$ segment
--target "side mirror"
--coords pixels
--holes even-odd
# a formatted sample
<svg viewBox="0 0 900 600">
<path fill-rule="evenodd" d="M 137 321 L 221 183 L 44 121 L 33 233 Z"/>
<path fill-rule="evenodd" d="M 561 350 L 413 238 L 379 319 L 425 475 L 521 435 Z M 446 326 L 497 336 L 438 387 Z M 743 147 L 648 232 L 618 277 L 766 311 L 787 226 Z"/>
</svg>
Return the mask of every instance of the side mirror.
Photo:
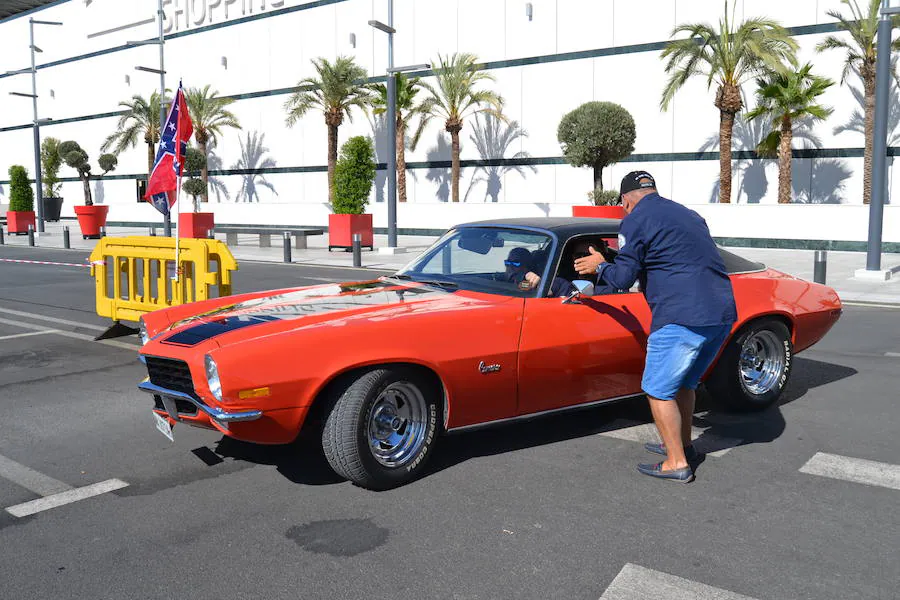
<svg viewBox="0 0 900 600">
<path fill-rule="evenodd" d="M 594 292 L 594 286 L 591 282 L 584 280 L 576 280 L 571 283 L 576 289 L 563 299 L 561 303 L 565 304 L 580 303 L 582 298 L 592 296 Z"/>
</svg>

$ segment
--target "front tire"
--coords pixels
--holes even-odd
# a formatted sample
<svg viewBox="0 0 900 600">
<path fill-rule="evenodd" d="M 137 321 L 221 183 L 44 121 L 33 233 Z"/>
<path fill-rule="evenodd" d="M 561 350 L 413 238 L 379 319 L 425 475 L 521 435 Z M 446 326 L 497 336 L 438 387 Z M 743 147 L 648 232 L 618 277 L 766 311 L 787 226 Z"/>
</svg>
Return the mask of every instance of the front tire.
<svg viewBox="0 0 900 600">
<path fill-rule="evenodd" d="M 384 490 L 410 482 L 420 474 L 437 441 L 440 418 L 440 390 L 432 379 L 411 368 L 377 368 L 363 373 L 336 389 L 323 427 L 322 443 L 325 456 L 334 471 L 359 486 L 374 490 Z"/>
<path fill-rule="evenodd" d="M 768 318 L 755 321 L 744 327 L 726 346 L 716 366 L 707 381 L 706 386 L 712 397 L 719 405 L 728 410 L 743 412 L 761 411 L 775 403 L 779 398 L 790 377 L 793 360 L 793 350 L 790 332 L 787 326 L 780 320 Z"/>
</svg>

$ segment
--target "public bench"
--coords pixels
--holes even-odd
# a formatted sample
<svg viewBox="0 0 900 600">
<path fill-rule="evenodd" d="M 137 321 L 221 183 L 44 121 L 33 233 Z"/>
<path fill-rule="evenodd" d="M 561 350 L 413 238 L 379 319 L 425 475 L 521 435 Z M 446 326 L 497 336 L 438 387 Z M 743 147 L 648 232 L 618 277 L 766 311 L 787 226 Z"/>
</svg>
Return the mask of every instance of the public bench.
<svg viewBox="0 0 900 600">
<path fill-rule="evenodd" d="M 238 246 L 238 234 L 259 235 L 259 248 L 271 247 L 271 235 L 282 236 L 287 231 L 294 239 L 295 249 L 307 249 L 307 236 L 324 235 L 324 229 L 286 226 L 282 227 L 276 226 L 250 226 L 228 225 L 218 225 L 214 227 L 214 233 L 225 233 L 228 246 Z M 151 227 L 155 235 L 157 230 L 161 230 L 163 226 L 155 225 Z"/>
</svg>

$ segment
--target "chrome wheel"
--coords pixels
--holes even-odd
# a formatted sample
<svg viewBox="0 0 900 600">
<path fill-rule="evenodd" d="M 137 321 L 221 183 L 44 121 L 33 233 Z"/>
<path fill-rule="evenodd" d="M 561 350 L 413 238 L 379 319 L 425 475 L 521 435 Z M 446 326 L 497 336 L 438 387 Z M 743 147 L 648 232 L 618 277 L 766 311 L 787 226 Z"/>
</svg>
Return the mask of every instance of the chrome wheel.
<svg viewBox="0 0 900 600">
<path fill-rule="evenodd" d="M 427 416 L 427 404 L 421 391 L 411 383 L 400 381 L 391 384 L 380 393 L 371 407 L 367 426 L 369 446 L 373 456 L 381 465 L 392 468 L 401 466 L 417 455 L 425 440 Z"/>
<path fill-rule="evenodd" d="M 785 371 L 785 350 L 782 341 L 776 333 L 767 329 L 763 329 L 752 334 L 744 342 L 740 350 L 739 366 L 742 384 L 749 393 L 759 396 L 763 395 L 776 388 Z"/>
</svg>

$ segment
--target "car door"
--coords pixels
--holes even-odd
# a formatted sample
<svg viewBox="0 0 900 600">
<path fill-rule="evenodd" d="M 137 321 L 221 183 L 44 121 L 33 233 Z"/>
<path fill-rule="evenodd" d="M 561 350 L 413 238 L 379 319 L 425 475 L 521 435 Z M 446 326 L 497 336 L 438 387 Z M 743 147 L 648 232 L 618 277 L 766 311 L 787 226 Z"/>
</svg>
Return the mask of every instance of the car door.
<svg viewBox="0 0 900 600">
<path fill-rule="evenodd" d="M 579 302 L 563 303 L 562 298 L 534 298 L 526 300 L 519 350 L 518 414 L 529 414 L 609 398 L 625 396 L 639 393 L 650 322 L 650 311 L 643 294 L 635 292 L 588 297 Z"/>
</svg>

